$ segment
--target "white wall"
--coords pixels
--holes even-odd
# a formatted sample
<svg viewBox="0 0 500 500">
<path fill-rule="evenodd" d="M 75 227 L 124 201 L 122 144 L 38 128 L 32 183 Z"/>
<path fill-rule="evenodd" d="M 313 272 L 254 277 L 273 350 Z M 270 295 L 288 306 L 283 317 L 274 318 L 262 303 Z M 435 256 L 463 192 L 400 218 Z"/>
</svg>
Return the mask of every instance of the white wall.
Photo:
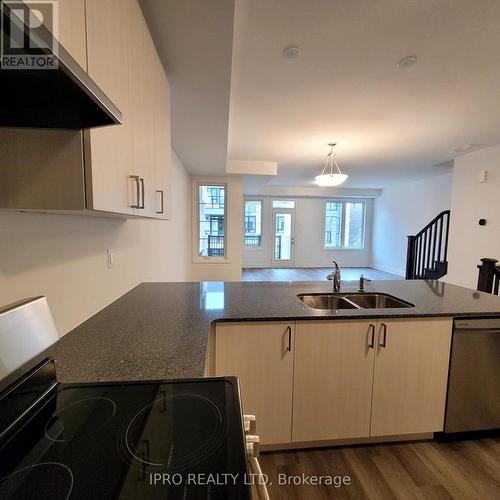
<svg viewBox="0 0 500 500">
<path fill-rule="evenodd" d="M 22 298 L 46 294 L 61 336 L 138 284 L 144 281 L 182 281 L 187 279 L 189 266 L 189 242 L 190 184 L 189 177 L 179 159 L 173 153 L 172 170 L 172 221 L 146 220 L 121 220 L 81 216 L 5 213 L 0 213 L 0 304 L 7 304 Z M 114 268 L 108 270 L 106 254 L 108 248 L 113 250 L 115 258 Z"/>
<path fill-rule="evenodd" d="M 448 172 L 433 177 L 384 189 L 380 197 L 375 200 L 373 221 L 372 256 L 372 267 L 397 274 L 404 275 L 406 266 L 407 236 L 415 234 L 442 211 L 450 208 L 451 198 L 452 173 Z"/>
<path fill-rule="evenodd" d="M 500 146 L 495 146 L 459 157 L 455 160 L 452 195 L 451 211 L 451 222 L 449 246 L 449 266 L 448 273 L 444 280 L 459 285 L 475 289 L 477 285 L 478 271 L 477 267 L 481 258 L 486 257 L 500 259 Z M 484 183 L 479 183 L 479 173 L 482 169 L 488 171 L 488 181 Z M 482 218 L 487 219 L 487 225 L 480 227 L 477 221 Z"/>
<path fill-rule="evenodd" d="M 294 267 L 329 267 L 334 259 L 343 267 L 367 267 L 371 261 L 371 243 L 372 209 L 373 200 L 368 199 L 366 209 L 365 248 L 358 250 L 327 250 L 323 248 L 325 198 L 314 198 L 290 196 L 286 199 L 295 199 L 295 221 L 294 234 L 295 238 L 294 251 Z M 263 199 L 262 245 L 261 249 L 243 248 L 243 267 L 268 267 L 272 266 L 271 232 L 272 202 L 277 197 L 252 197 L 250 198 Z"/>
<path fill-rule="evenodd" d="M 190 255 L 191 265 L 190 280 L 195 281 L 240 281 L 242 272 L 243 216 L 243 179 L 239 176 L 225 176 L 223 177 L 192 177 L 192 202 L 191 206 L 192 216 L 192 222 L 191 239 L 192 243 Z M 198 208 L 196 204 L 197 199 L 196 192 L 198 184 L 203 182 L 227 184 L 228 188 L 228 196 L 226 196 L 227 210 L 227 219 L 226 223 L 227 233 L 227 258 L 222 260 L 202 259 L 198 258 L 197 235 L 196 228 Z"/>
</svg>

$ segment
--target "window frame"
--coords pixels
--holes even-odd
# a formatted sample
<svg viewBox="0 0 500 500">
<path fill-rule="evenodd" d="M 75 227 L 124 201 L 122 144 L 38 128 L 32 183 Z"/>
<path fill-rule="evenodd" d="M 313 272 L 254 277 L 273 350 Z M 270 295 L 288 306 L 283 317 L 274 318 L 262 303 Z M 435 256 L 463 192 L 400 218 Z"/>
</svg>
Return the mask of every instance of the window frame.
<svg viewBox="0 0 500 500">
<path fill-rule="evenodd" d="M 245 196 L 243 200 L 243 243 L 242 241 L 244 251 L 262 251 L 264 248 L 264 238 L 265 240 L 264 231 L 264 218 L 265 204 L 263 198 L 251 197 L 247 197 Z M 261 225 L 260 244 L 257 246 L 251 246 L 245 245 L 245 221 L 246 217 L 245 212 L 245 206 L 246 202 L 256 202 L 260 203 L 261 209 Z"/>
<path fill-rule="evenodd" d="M 323 250 L 328 251 L 342 250 L 345 251 L 361 251 L 366 249 L 366 229 L 367 207 L 368 200 L 364 199 L 352 199 L 328 198 L 324 199 L 323 208 L 322 234 L 323 242 Z M 360 203 L 363 205 L 362 218 L 362 245 L 358 247 L 354 247 L 344 246 L 346 221 L 346 212 L 345 205 L 348 203 Z M 327 203 L 331 202 L 342 204 L 341 224 L 340 231 L 340 238 L 341 246 L 326 246 L 326 225 Z"/>
<path fill-rule="evenodd" d="M 280 210 L 295 210 L 296 206 L 296 199 L 288 198 L 280 198 L 272 197 L 271 200 L 271 208 L 272 210 L 276 209 Z M 284 203 L 288 202 L 294 205 L 292 206 L 275 206 L 275 202 L 278 203 L 284 202 Z"/>
<path fill-rule="evenodd" d="M 226 263 L 230 263 L 229 252 L 228 222 L 229 204 L 229 184 L 226 182 L 217 182 L 213 180 L 206 180 L 200 179 L 193 182 L 193 213 L 194 217 L 193 232 L 192 257 L 193 263 L 205 263 L 209 262 Z M 201 186 L 212 187 L 224 187 L 224 256 L 203 256 L 199 255 L 200 236 L 200 198 L 199 194 Z"/>
</svg>

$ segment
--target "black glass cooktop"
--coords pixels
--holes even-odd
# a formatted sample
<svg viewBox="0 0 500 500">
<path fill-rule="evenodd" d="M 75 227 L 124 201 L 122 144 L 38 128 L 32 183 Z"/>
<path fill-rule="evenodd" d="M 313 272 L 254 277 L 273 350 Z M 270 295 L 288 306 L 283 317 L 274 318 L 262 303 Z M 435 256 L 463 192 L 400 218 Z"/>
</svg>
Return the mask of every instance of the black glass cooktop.
<svg viewBox="0 0 500 500">
<path fill-rule="evenodd" d="M 245 499 L 249 497 L 244 439 L 236 379 L 209 378 L 204 379 L 143 383 L 79 385 L 61 385 L 0 450 L 0 499 L 22 500 L 31 498 L 56 500 L 73 499 Z"/>
</svg>

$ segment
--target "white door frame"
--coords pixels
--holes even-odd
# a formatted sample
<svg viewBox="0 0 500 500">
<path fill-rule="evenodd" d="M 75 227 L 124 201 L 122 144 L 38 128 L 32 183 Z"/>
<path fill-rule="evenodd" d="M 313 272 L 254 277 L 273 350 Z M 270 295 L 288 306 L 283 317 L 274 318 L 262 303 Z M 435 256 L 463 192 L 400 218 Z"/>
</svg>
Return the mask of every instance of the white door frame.
<svg viewBox="0 0 500 500">
<path fill-rule="evenodd" d="M 294 253 L 295 233 L 294 229 L 295 221 L 295 209 L 287 208 L 272 208 L 271 227 L 271 236 L 270 240 L 271 252 L 271 263 L 272 267 L 294 267 Z M 275 238 L 276 218 L 276 214 L 291 214 L 291 235 L 290 256 L 290 260 L 275 260 Z"/>
</svg>

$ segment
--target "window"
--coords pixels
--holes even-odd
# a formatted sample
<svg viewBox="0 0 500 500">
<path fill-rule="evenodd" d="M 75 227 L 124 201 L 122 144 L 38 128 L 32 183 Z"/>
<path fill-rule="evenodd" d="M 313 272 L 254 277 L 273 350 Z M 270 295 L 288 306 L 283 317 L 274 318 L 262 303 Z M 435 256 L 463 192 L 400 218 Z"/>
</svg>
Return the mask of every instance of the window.
<svg viewBox="0 0 500 500">
<path fill-rule="evenodd" d="M 273 200 L 272 205 L 273 208 L 277 208 L 294 209 L 295 207 L 295 201 L 293 200 Z"/>
<path fill-rule="evenodd" d="M 345 204 L 345 217 L 344 240 L 344 247 L 349 248 L 362 248 L 364 245 L 364 203 L 356 202 L 349 202 Z"/>
<path fill-rule="evenodd" d="M 325 247 L 340 247 L 341 245 L 342 210 L 342 203 L 338 202 L 326 202 L 325 225 Z"/>
<path fill-rule="evenodd" d="M 244 206 L 244 245 L 247 247 L 261 247 L 262 227 L 262 201 L 258 200 L 246 200 Z"/>
<path fill-rule="evenodd" d="M 198 215 L 199 213 L 198 224 L 199 231 L 198 235 L 199 241 L 198 252 L 199 256 L 206 257 L 224 257 L 226 245 L 225 238 L 225 197 L 226 187 L 217 185 L 200 185 L 198 188 Z"/>
<path fill-rule="evenodd" d="M 364 247 L 365 206 L 365 202 L 331 201 L 327 201 L 325 208 L 325 217 L 324 244 L 325 248 L 351 248 L 355 249 Z"/>
</svg>

